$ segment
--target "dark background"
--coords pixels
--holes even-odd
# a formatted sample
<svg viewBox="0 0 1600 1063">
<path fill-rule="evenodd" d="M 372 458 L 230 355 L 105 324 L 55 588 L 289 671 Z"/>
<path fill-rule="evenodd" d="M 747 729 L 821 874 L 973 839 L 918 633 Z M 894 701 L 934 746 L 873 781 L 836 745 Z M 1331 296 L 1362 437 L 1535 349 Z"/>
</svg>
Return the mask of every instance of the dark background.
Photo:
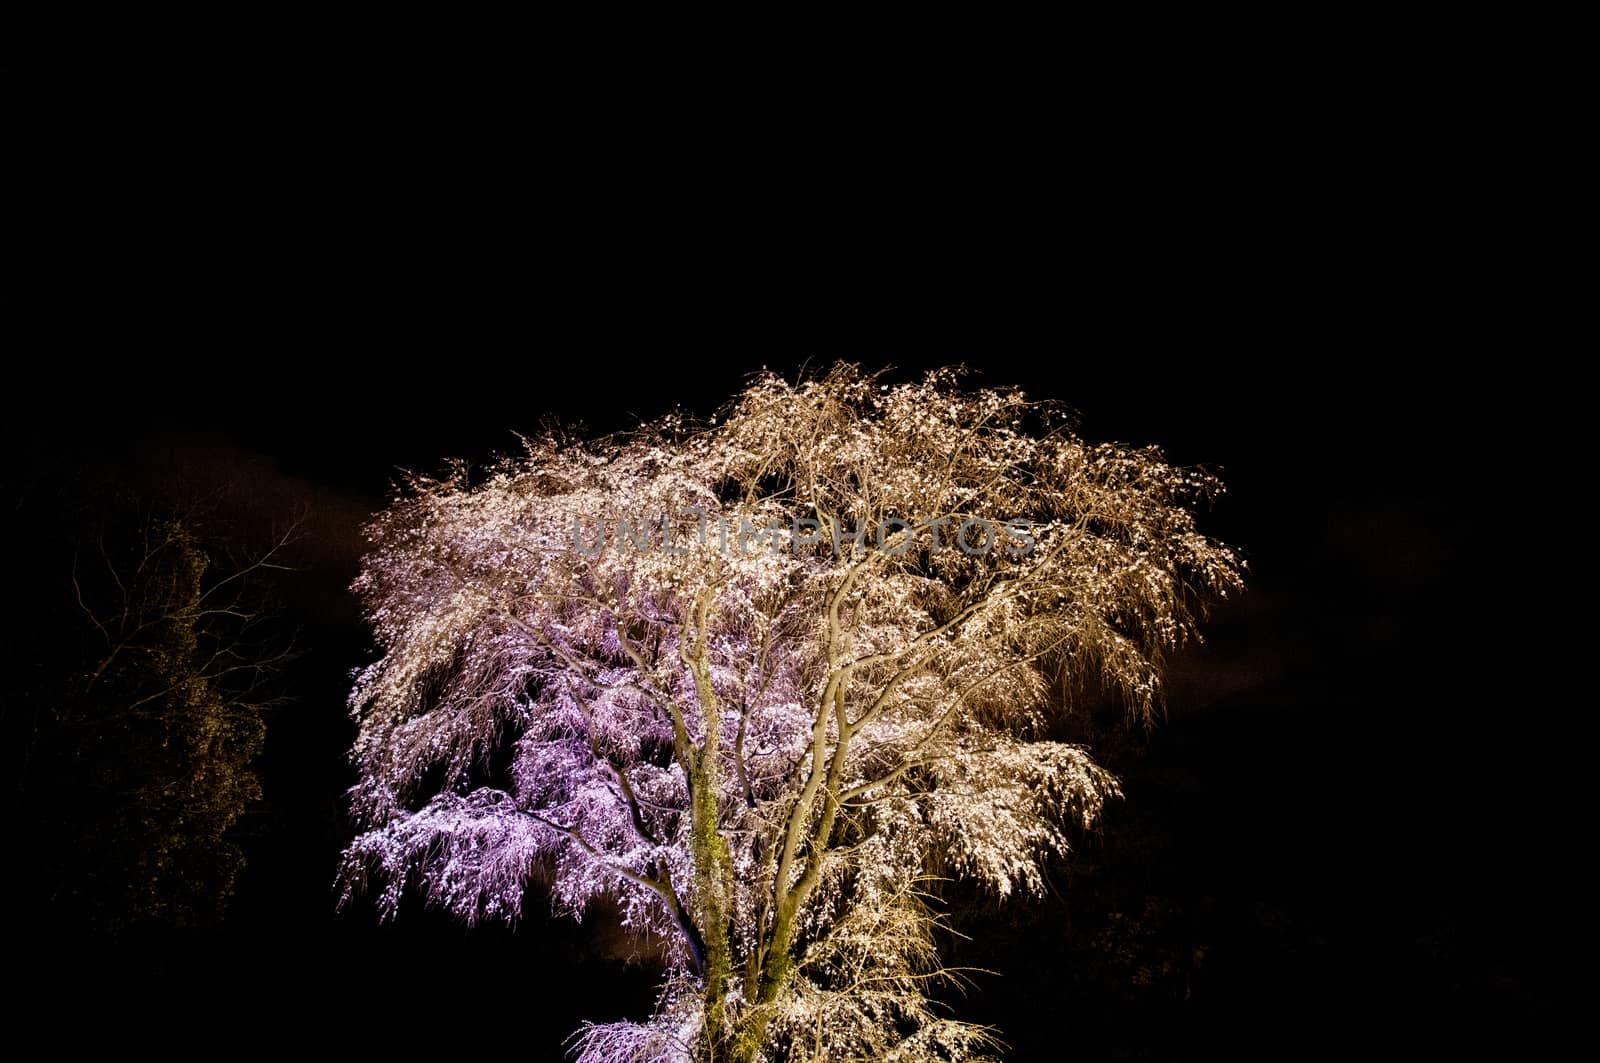
<svg viewBox="0 0 1600 1063">
<path fill-rule="evenodd" d="M 40 912 L 20 913 L 39 1002 L 57 1007 L 67 993 L 156 1038 L 240 1024 L 275 1038 L 310 1021 L 325 1022 L 327 1043 L 372 1048 L 448 1042 L 483 1008 L 517 1029 L 527 1058 L 557 1058 L 559 1041 L 582 1020 L 641 1014 L 651 1000 L 652 968 L 624 962 L 625 948 L 602 916 L 582 927 L 533 918 L 515 930 L 465 930 L 422 910 L 380 928 L 366 909 L 335 913 L 334 861 L 348 833 L 341 802 L 351 728 L 343 706 L 349 671 L 372 656 L 347 586 L 360 551 L 359 522 L 385 501 L 400 467 L 435 471 L 450 456 L 483 461 L 550 415 L 610 431 L 678 405 L 709 414 L 761 365 L 791 373 L 841 357 L 900 369 L 965 362 L 981 383 L 1012 384 L 1077 407 L 1087 438 L 1162 443 L 1174 459 L 1218 470 L 1230 491 L 1202 523 L 1249 559 L 1248 592 L 1213 615 L 1206 644 L 1174 661 L 1169 719 L 1148 735 L 1087 709 L 1062 725 L 1125 779 L 1127 797 L 1053 874 L 1055 897 L 1000 909 L 953 887 L 953 961 L 989 970 L 955 1006 L 963 1017 L 997 1023 L 1019 1059 L 1051 1058 L 1066 1028 L 1088 1058 L 1179 1058 L 1219 1051 L 1295 1052 L 1383 1035 L 1420 1046 L 1475 1042 L 1547 1010 L 1558 921 L 1542 866 L 1553 828 L 1541 826 L 1540 734 L 1532 714 L 1486 665 L 1501 640 L 1486 609 L 1478 443 L 1463 430 L 1487 412 L 1461 373 L 1415 360 L 1358 353 L 1371 319 L 1318 319 L 1314 303 L 1235 322 L 1214 307 L 1164 305 L 1163 314 L 1200 323 L 1149 336 L 1112 318 L 1013 335 L 994 318 L 960 332 L 698 342 L 673 332 L 544 336 L 535 324 L 494 341 L 474 336 L 466 308 L 403 323 L 380 293 L 370 314 L 348 305 L 341 317 L 384 322 L 358 344 L 308 360 L 292 335 L 324 323 L 292 314 L 249 336 L 233 308 L 211 309 L 215 358 L 184 336 L 182 359 L 133 358 L 16 393 L 34 415 L 16 442 L 37 477 L 76 463 L 115 463 L 146 483 L 224 483 L 245 521 L 309 513 L 283 615 L 306 652 L 285 678 L 294 702 L 270 716 L 264 800 L 238 831 L 249 862 L 226 925 L 208 934 L 133 936 L 107 946 Z M 172 1027 L 145 1028 L 176 1007 Z"/>
<path fill-rule="evenodd" d="M 386 502 L 400 469 L 435 471 L 450 457 L 484 461 L 551 416 L 609 432 L 679 405 L 709 414 L 759 367 L 970 365 L 981 382 L 1072 404 L 1089 439 L 1162 444 L 1176 461 L 1209 465 L 1230 489 L 1201 525 L 1248 558 L 1247 593 L 1214 613 L 1205 645 L 1174 660 L 1168 719 L 1148 735 L 1088 709 L 1062 724 L 1124 778 L 1127 797 L 1052 875 L 1056 897 L 1000 909 L 952 888 L 953 961 L 994 971 L 953 1003 L 962 1017 L 999 1024 L 1016 1060 L 1197 1058 L 1529 1046 L 1547 1026 L 1577 917 L 1575 883 L 1558 869 L 1586 837 L 1556 822 L 1573 804 L 1572 738 L 1542 678 L 1574 668 L 1566 623 L 1531 597 L 1575 579 L 1559 557 L 1580 533 L 1568 495 L 1535 489 L 1552 449 L 1539 406 L 1511 385 L 1539 339 L 1537 315 L 1498 254 L 1515 222 L 1486 212 L 1480 135 L 1499 105 L 1354 102 L 1351 75 L 1280 101 L 1276 73 L 1201 97 L 1180 91 L 1135 108 L 1119 82 L 1074 109 L 1070 128 L 951 109 L 965 148 L 940 128 L 919 163 L 870 174 L 838 158 L 770 140 L 734 169 L 672 175 L 633 125 L 529 133 L 434 104 L 329 110 L 303 128 L 275 113 L 274 85 L 208 108 L 187 83 L 153 104 L 100 93 L 50 133 L 31 165 L 49 193 L 25 204 L 44 228 L 12 297 L 27 316 L 4 386 L 11 563 L 26 570 L 38 547 L 27 500 L 73 470 L 110 467 L 147 490 L 220 485 L 243 526 L 308 514 L 281 620 L 306 651 L 284 678 L 293 701 L 269 718 L 263 800 L 238 830 L 249 862 L 226 924 L 212 933 L 94 939 L 47 907 L 12 909 L 10 1017 L 67 1042 L 221 1055 L 248 1047 L 463 1053 L 510 1041 L 525 1060 L 553 1059 L 577 1023 L 645 1013 L 655 972 L 630 963 L 604 919 L 464 930 L 428 911 L 379 927 L 365 908 L 336 913 L 333 877 L 344 840 L 349 673 L 373 654 L 351 595 L 363 520 Z M 11 851 L 4 873 L 25 880 L 29 854 Z M 583 150 L 620 139 L 637 158 Z"/>
</svg>

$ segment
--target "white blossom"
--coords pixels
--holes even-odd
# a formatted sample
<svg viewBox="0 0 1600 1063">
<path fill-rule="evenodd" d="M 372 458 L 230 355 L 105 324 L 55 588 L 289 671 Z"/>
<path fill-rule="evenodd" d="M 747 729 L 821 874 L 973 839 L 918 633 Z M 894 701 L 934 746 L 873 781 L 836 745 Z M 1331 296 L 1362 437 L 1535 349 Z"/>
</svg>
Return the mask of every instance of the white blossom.
<svg viewBox="0 0 1600 1063">
<path fill-rule="evenodd" d="M 1205 472 L 1169 466 L 1156 449 L 1087 444 L 1069 431 L 1058 411 L 1006 390 L 964 391 L 951 371 L 899 386 L 847 366 L 800 385 L 763 375 L 706 426 L 671 419 L 629 436 L 580 445 L 538 439 L 483 478 L 417 479 L 370 528 L 371 546 L 356 584 L 383 656 L 357 677 L 354 811 L 365 827 L 344 855 L 345 896 L 370 885 L 388 915 L 409 889 L 469 920 L 518 917 L 529 876 L 548 867 L 558 905 L 577 917 L 600 895 L 618 900 L 627 927 L 670 941 L 672 974 L 653 1020 L 584 1028 L 572 1041 L 581 1060 L 788 1059 L 975 1060 L 994 1047 L 990 1034 L 936 1013 L 925 989 L 942 971 L 931 946 L 927 875 L 968 877 L 1003 897 L 1041 892 L 1043 862 L 1067 851 L 1071 828 L 1090 825 L 1118 786 L 1082 749 L 1037 738 L 1064 689 L 1090 678 L 1116 691 L 1141 721 L 1160 710 L 1162 654 L 1197 636 L 1198 609 L 1240 587 L 1240 560 L 1196 529 L 1192 509 L 1221 490 Z M 993 529 L 987 552 L 956 548 L 952 535 Z M 819 533 L 795 546 L 797 520 Z"/>
</svg>

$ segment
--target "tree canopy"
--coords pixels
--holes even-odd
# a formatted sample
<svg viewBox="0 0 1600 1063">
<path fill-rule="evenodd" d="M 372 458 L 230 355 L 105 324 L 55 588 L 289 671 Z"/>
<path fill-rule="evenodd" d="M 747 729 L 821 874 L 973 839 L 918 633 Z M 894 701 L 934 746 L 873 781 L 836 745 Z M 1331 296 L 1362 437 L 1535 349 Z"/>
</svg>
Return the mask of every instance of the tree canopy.
<svg viewBox="0 0 1600 1063">
<path fill-rule="evenodd" d="M 255 765 L 265 740 L 265 719 L 287 651 L 270 629 L 270 583 L 292 530 L 258 549 L 211 528 L 200 503 L 182 506 L 141 493 L 112 474 L 84 470 L 67 474 L 17 501 L 37 539 L 24 580 L 29 624 L 17 636 L 19 679 L 0 716 L 33 872 L 10 886 L 69 925 L 96 933 L 213 925 L 222 918 L 245 859 L 235 836 L 240 819 L 262 795 Z"/>
<path fill-rule="evenodd" d="M 1116 692 L 1140 722 L 1160 711 L 1162 655 L 1195 637 L 1204 605 L 1241 587 L 1241 561 L 1197 529 L 1193 511 L 1221 491 L 1211 474 L 1168 464 L 1159 450 L 1082 441 L 1063 410 L 1008 389 L 970 388 L 949 369 L 903 384 L 846 365 L 798 383 L 763 374 L 706 424 L 672 415 L 628 435 L 587 442 L 550 433 L 486 472 L 416 479 L 369 528 L 371 547 L 356 583 L 382 655 L 357 677 L 354 810 L 363 828 L 344 856 L 345 897 L 370 887 L 388 914 L 412 891 L 471 920 L 518 918 L 531 876 L 549 874 L 558 907 L 579 918 L 598 897 L 615 901 L 627 926 L 665 948 L 670 970 L 654 1017 L 582 1029 L 573 1045 L 581 1060 L 984 1059 L 995 1047 L 991 1032 L 953 1020 L 931 1002 L 928 986 L 940 976 L 927 884 L 932 877 L 967 877 L 1002 897 L 1042 891 L 1042 862 L 1067 851 L 1072 824 L 1091 824 L 1118 784 L 1079 746 L 1044 740 L 1049 715 L 1088 683 Z"/>
</svg>

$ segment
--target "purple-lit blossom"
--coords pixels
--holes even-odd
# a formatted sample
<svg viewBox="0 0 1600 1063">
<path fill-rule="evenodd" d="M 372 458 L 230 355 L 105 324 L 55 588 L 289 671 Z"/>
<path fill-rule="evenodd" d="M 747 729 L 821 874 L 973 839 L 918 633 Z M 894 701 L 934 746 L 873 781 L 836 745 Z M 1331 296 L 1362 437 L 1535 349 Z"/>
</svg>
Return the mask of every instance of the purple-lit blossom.
<svg viewBox="0 0 1600 1063">
<path fill-rule="evenodd" d="M 1207 473 L 1167 465 L 1156 449 L 1085 444 L 1053 412 L 1007 390 L 962 390 L 948 371 L 895 387 L 848 367 L 802 385 L 762 376 L 712 425 L 668 419 L 630 436 L 580 445 L 539 439 L 489 473 L 419 480 L 370 526 L 371 546 L 356 584 L 383 655 L 357 677 L 354 811 L 364 828 L 344 856 L 345 895 L 369 887 L 389 915 L 409 892 L 471 920 L 518 918 L 531 875 L 546 870 L 559 908 L 577 917 L 598 897 L 615 899 L 629 928 L 667 943 L 671 974 L 651 1021 L 586 1027 L 572 1042 L 581 1060 L 917 1060 L 986 1058 L 988 1034 L 935 1013 L 925 987 L 941 971 L 932 946 L 927 876 L 968 877 L 1002 897 L 1043 891 L 1043 867 L 1118 789 L 1082 748 L 1038 739 L 1064 692 L 1091 680 L 1119 693 L 1133 715 L 1146 720 L 1159 709 L 1161 654 L 1196 636 L 1197 609 L 1240 587 L 1240 561 L 1196 530 L 1191 508 L 1221 490 Z M 1026 521 L 1029 551 L 934 549 L 928 528 Z M 695 511 L 750 528 L 817 522 L 819 542 L 773 550 L 707 533 Z M 649 518 L 674 549 L 575 549 L 573 529 Z M 891 528 L 887 540 L 837 552 L 861 526 Z"/>
</svg>

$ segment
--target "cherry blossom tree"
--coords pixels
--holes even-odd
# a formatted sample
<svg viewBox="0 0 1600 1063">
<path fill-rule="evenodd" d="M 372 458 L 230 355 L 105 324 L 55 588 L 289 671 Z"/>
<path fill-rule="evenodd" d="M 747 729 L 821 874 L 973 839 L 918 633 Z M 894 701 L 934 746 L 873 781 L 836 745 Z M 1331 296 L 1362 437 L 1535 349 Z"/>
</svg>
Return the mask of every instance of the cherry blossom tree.
<svg viewBox="0 0 1600 1063">
<path fill-rule="evenodd" d="M 949 369 L 900 385 L 847 365 L 798 384 L 763 374 L 708 424 L 670 417 L 625 437 L 582 443 L 544 437 L 485 474 L 418 479 L 369 528 L 372 546 L 356 584 L 383 655 L 357 677 L 354 811 L 363 828 L 344 855 L 344 897 L 369 888 L 389 915 L 410 892 L 473 921 L 518 918 L 531 875 L 548 874 L 557 906 L 578 918 L 599 897 L 614 900 L 627 927 L 660 943 L 670 966 L 655 1015 L 645 1022 L 585 1026 L 571 1042 L 579 1060 L 974 1060 L 994 1052 L 992 1032 L 947 1017 L 929 997 L 939 977 L 929 880 L 964 876 L 1005 897 L 1042 891 L 1042 862 L 1067 850 L 1069 829 L 1092 823 L 1118 784 L 1079 747 L 1040 739 L 1063 690 L 1089 679 L 1119 693 L 1136 719 L 1159 712 L 1162 654 L 1195 637 L 1204 605 L 1241 587 L 1239 559 L 1197 530 L 1192 510 L 1221 490 L 1208 473 L 1169 465 L 1157 449 L 1086 444 L 1060 411 L 1007 389 L 970 389 Z"/>
</svg>

